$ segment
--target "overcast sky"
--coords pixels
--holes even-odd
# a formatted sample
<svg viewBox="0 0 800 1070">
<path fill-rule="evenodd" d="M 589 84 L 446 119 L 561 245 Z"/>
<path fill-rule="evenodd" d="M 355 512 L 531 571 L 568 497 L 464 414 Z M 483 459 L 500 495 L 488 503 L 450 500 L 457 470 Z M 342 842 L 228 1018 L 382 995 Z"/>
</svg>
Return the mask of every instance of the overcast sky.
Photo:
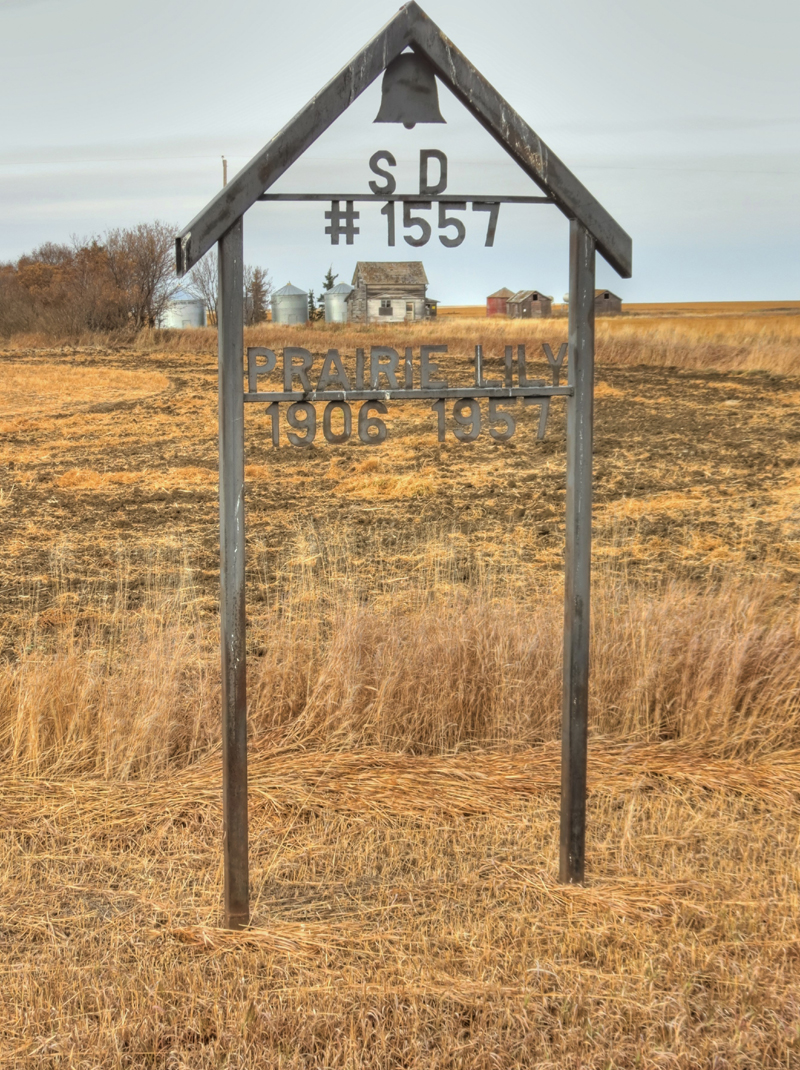
<svg viewBox="0 0 800 1070">
<path fill-rule="evenodd" d="M 600 259 L 597 279 L 631 301 L 800 299 L 800 4 L 795 0 L 603 0 L 568 0 L 546 5 L 514 0 L 495 5 L 469 0 L 423 0 L 423 8 L 633 237 L 634 277 L 623 281 Z M 0 0 L 0 74 L 4 137 L 0 151 L 0 259 L 13 259 L 46 240 L 60 241 L 156 218 L 184 227 L 221 185 L 221 154 L 227 155 L 231 176 L 393 15 L 398 3 L 240 0 Z M 432 296 L 446 303 L 477 303 L 497 287 L 538 288 L 560 297 L 567 285 L 567 224 L 553 206 L 502 206 L 494 248 L 484 248 L 485 217 L 464 212 L 467 239 L 458 249 L 444 249 L 435 238 L 421 250 L 386 245 L 386 222 L 375 205 L 363 206 L 355 245 L 333 247 L 324 232 L 325 205 L 256 204 L 245 220 L 246 260 L 268 268 L 274 281 L 319 289 L 328 264 L 348 282 L 357 259 L 424 259 Z M 446 126 L 372 125 L 380 100 L 380 78 L 278 183 L 275 191 L 368 192 L 368 157 L 379 148 L 397 156 L 398 192 L 416 192 L 420 148 L 443 148 L 449 158 L 449 194 L 539 192 L 444 87 L 439 90 Z"/>
</svg>

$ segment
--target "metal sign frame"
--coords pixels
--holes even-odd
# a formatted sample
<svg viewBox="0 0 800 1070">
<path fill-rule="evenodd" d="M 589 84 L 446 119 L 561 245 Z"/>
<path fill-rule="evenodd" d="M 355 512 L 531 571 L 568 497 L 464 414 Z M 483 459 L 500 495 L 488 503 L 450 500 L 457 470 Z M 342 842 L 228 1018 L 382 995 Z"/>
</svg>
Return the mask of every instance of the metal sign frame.
<svg viewBox="0 0 800 1070">
<path fill-rule="evenodd" d="M 527 390 L 528 396 L 567 395 L 565 613 L 563 667 L 560 881 L 580 884 L 585 872 L 586 783 L 589 664 L 594 345 L 594 298 L 596 250 L 624 279 L 632 276 L 631 238 L 527 124 L 412 0 L 233 178 L 176 238 L 176 264 L 179 277 L 189 271 L 216 242 L 218 247 L 219 477 L 221 584 L 220 598 L 223 778 L 224 926 L 236 930 L 249 924 L 247 768 L 244 463 L 243 215 L 257 200 L 278 199 L 265 193 L 406 47 L 427 58 L 438 76 L 546 195 L 534 200 L 554 203 L 570 221 L 568 363 L 568 389 Z M 483 391 L 468 391 L 476 396 L 490 396 Z"/>
</svg>

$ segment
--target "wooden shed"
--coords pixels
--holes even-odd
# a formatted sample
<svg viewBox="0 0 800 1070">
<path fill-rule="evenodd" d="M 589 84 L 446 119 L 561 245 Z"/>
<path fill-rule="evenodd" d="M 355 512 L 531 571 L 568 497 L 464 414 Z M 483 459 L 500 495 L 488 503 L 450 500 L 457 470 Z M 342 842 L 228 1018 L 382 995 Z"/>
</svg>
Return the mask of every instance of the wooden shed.
<svg viewBox="0 0 800 1070">
<path fill-rule="evenodd" d="M 487 297 L 487 316 L 504 316 L 508 315 L 508 311 L 507 306 L 508 300 L 514 296 L 513 292 L 510 289 L 503 287 Z"/>
<path fill-rule="evenodd" d="M 533 318 L 551 316 L 553 296 L 548 296 L 537 290 L 529 290 L 527 291 L 519 291 L 511 296 L 507 303 L 508 315 L 513 318 Z"/>
<path fill-rule="evenodd" d="M 602 315 L 617 314 L 622 312 L 622 299 L 617 295 L 608 290 L 595 290 L 595 315 Z"/>
<path fill-rule="evenodd" d="M 357 262 L 352 282 L 353 288 L 347 299 L 349 321 L 354 323 L 407 322 L 424 319 L 436 314 L 436 302 L 425 299 L 428 282 L 422 262 Z"/>
</svg>

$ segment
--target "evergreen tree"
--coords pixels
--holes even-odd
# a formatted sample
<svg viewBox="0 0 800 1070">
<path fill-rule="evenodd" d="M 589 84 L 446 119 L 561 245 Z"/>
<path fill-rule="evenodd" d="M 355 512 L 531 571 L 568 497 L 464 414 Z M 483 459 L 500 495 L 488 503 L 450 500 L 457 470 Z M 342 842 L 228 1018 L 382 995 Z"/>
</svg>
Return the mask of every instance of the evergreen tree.
<svg viewBox="0 0 800 1070">
<path fill-rule="evenodd" d="M 250 283 L 249 304 L 250 322 L 254 324 L 265 321 L 267 314 L 267 302 L 272 286 L 266 271 L 259 267 L 254 267 Z"/>
<path fill-rule="evenodd" d="M 332 265 L 331 263 L 324 279 L 324 287 L 325 291 L 330 291 L 335 284 L 335 280 L 339 277 L 338 274 L 332 274 Z"/>
<path fill-rule="evenodd" d="M 272 290 L 272 281 L 267 271 L 259 267 L 245 265 L 243 273 L 244 291 L 244 313 L 245 325 L 249 326 L 266 320 L 268 303 Z"/>
</svg>

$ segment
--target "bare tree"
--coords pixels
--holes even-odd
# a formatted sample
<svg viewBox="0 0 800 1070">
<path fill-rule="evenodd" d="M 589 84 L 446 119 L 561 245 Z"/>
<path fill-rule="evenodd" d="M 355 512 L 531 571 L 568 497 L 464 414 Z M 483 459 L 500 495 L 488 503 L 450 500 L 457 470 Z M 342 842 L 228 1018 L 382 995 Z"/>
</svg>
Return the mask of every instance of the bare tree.
<svg viewBox="0 0 800 1070">
<path fill-rule="evenodd" d="M 72 245 L 46 243 L 12 264 L 0 265 L 0 336 L 19 330 L 38 330 L 56 334 L 74 334 L 87 330 L 119 330 L 129 326 L 129 296 L 118 287 L 110 270 L 107 251 L 97 238 L 83 239 L 73 238 Z"/>
<path fill-rule="evenodd" d="M 204 301 L 207 312 L 209 325 L 217 325 L 218 275 L 218 265 L 216 248 L 212 248 L 196 265 L 190 273 L 186 288 Z"/>
<path fill-rule="evenodd" d="M 179 288 L 179 283 L 175 276 L 174 259 L 174 236 L 178 228 L 156 221 L 124 229 L 116 229 L 106 233 L 105 242 L 110 271 L 119 290 L 126 294 L 130 320 L 135 329 L 156 325 L 172 297 Z"/>
<path fill-rule="evenodd" d="M 243 278 L 244 323 L 249 326 L 265 320 L 269 299 L 272 292 L 273 284 L 267 270 L 244 264 Z M 218 284 L 218 263 L 216 250 L 212 248 L 191 271 L 187 285 L 189 290 L 204 301 L 208 314 L 209 325 L 216 325 L 217 318 Z"/>
</svg>

